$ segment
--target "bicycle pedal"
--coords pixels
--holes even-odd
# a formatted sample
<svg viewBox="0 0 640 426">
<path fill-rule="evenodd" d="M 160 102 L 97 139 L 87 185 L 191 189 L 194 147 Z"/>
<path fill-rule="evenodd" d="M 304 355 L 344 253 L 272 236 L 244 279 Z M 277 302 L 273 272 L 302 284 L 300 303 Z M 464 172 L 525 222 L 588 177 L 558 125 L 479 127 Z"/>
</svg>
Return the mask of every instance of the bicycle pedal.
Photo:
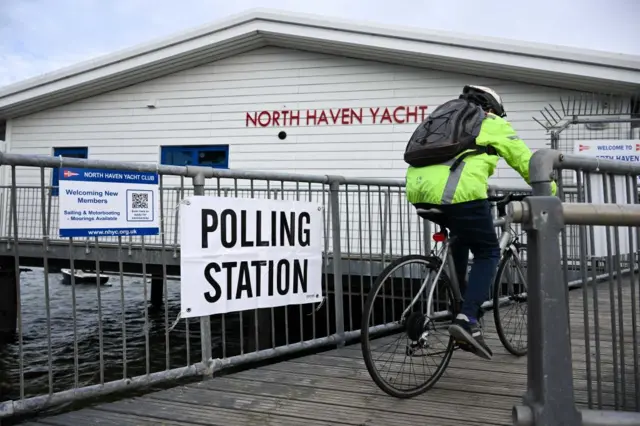
<svg viewBox="0 0 640 426">
<path fill-rule="evenodd" d="M 459 349 L 464 351 L 467 352 L 475 353 L 477 351 L 476 350 L 474 346 L 467 343 L 468 342 L 463 342 L 455 341 L 455 344 L 454 349 Z"/>
</svg>

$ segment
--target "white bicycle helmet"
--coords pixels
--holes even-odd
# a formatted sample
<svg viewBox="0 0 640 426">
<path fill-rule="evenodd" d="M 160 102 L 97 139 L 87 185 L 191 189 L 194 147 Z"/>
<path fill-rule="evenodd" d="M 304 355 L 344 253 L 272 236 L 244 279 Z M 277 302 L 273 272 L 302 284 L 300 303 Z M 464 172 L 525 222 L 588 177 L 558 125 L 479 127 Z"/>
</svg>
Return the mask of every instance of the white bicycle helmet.
<svg viewBox="0 0 640 426">
<path fill-rule="evenodd" d="M 501 97 L 493 89 L 483 86 L 469 85 L 465 85 L 463 89 L 462 94 L 458 97 L 461 99 L 466 99 L 482 107 L 484 111 L 492 110 L 497 115 L 501 117 L 506 117 L 506 113 L 503 106 Z"/>
</svg>

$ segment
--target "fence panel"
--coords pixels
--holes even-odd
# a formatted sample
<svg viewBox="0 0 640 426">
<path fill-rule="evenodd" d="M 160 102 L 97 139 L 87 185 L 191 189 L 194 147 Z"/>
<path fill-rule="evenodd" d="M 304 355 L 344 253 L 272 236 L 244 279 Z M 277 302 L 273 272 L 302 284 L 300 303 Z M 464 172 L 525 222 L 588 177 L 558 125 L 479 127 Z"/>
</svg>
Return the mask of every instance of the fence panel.
<svg viewBox="0 0 640 426">
<path fill-rule="evenodd" d="M 581 142 L 598 141 L 640 140 L 640 102 L 631 96 L 595 94 L 584 94 L 561 99 L 540 111 L 540 117 L 536 121 L 547 130 L 550 136 L 550 147 L 564 154 L 571 154 L 580 149 Z M 581 249 L 585 243 L 591 254 L 603 252 L 597 247 L 591 248 L 588 232 L 582 239 L 580 228 L 575 225 L 566 225 L 562 231 L 561 238 L 562 243 L 563 273 L 570 286 L 580 285 Z M 579 171 L 568 169 L 557 170 L 559 192 L 559 196 L 564 202 L 595 203 L 607 202 L 602 197 L 602 183 L 591 184 L 594 188 L 588 188 L 585 178 Z M 606 275 L 607 271 L 602 261 L 587 265 L 591 269 L 595 269 L 598 276 Z M 604 234 L 604 228 L 595 228 L 596 235 Z M 590 149 L 586 151 L 592 156 L 598 155 Z M 618 187 L 625 185 L 618 177 Z M 601 152 L 602 157 L 611 152 Z M 631 154 L 637 154 L 637 147 Z"/>
<path fill-rule="evenodd" d="M 175 321 L 180 308 L 176 296 L 176 258 L 170 242 L 165 240 L 170 209 L 160 209 L 160 234 L 157 246 L 149 243 L 150 238 L 104 237 L 78 239 L 57 237 L 58 200 L 44 184 L 44 177 L 51 165 L 31 166 L 42 178 L 43 186 L 20 188 L 16 185 L 16 166 L 10 165 L 12 184 L 2 190 L 7 194 L 3 220 L 4 237 L 0 249 L 0 265 L 5 272 L 1 284 L 5 291 L 16 290 L 16 300 L 4 302 L 6 306 L 13 301 L 17 310 L 16 334 L 3 333 L 3 361 L 10 386 L 1 388 L 0 418 L 15 415 L 79 399 L 202 373 L 199 323 Z M 161 297 L 154 307 L 148 306 L 153 291 Z M 97 275 L 86 274 L 86 280 L 80 275 L 83 270 L 99 271 Z M 86 163 L 71 162 L 70 166 L 82 166 Z M 176 170 L 168 169 L 160 174 L 170 174 Z M 135 170 L 136 165 L 129 165 L 128 170 Z M 121 164 L 116 170 L 127 170 Z M 3 164 L 11 163 L 3 156 Z"/>
<path fill-rule="evenodd" d="M 580 284 L 582 288 L 581 302 L 583 306 L 584 340 L 584 351 L 588 389 L 587 402 L 590 408 L 640 411 L 640 384 L 637 328 L 639 319 L 637 309 L 638 278 L 637 273 L 638 227 L 613 226 L 576 225 L 580 242 Z M 594 202 L 592 193 L 602 191 L 605 195 L 602 200 L 595 200 L 598 205 L 637 205 L 638 199 L 637 175 L 630 176 L 578 171 L 584 185 L 585 201 L 590 204 Z M 601 280 L 599 284 L 588 286 L 588 281 L 595 282 Z"/>
<path fill-rule="evenodd" d="M 4 349 L 10 387 L 1 389 L 0 418 L 87 397 L 189 376 L 207 375 L 218 369 L 329 344 L 340 344 L 359 335 L 362 307 L 373 281 L 384 266 L 400 255 L 428 253 L 432 227 L 419 218 L 405 197 L 404 182 L 393 180 L 372 180 L 235 171 L 221 171 L 208 168 L 163 166 L 1 154 L 0 163 L 10 170 L 11 181 L 1 189 L 0 271 L 4 272 L 0 285 L 17 289 L 17 333 Z M 216 315 L 197 321 L 179 318 L 180 201 L 192 195 L 313 201 L 324 205 L 323 242 L 323 302 L 315 305 L 292 306 Z M 160 172 L 160 235 L 141 237 L 60 238 L 59 233 L 59 198 L 48 184 L 52 167 L 71 167 Z M 18 168 L 41 177 L 41 186 L 19 186 Z M 82 270 L 99 272 L 81 284 L 73 272 Z M 61 268 L 71 269 L 68 283 Z M 20 263 L 32 270 L 19 273 Z M 109 277 L 105 286 L 95 282 Z M 498 194 L 508 189 L 493 188 Z"/>
<path fill-rule="evenodd" d="M 344 332 L 341 302 L 342 286 L 333 284 L 334 261 L 330 249 L 325 249 L 323 278 L 325 301 L 318 305 L 293 306 L 212 316 L 196 321 L 179 318 L 179 206 L 182 199 L 193 194 L 228 197 L 269 198 L 309 200 L 332 206 L 331 197 L 337 200 L 338 193 L 329 186 L 326 177 L 293 177 L 276 174 L 228 173 L 214 177 L 213 169 L 155 166 L 70 159 L 51 158 L 3 155 L 0 162 L 10 169 L 11 184 L 3 188 L 2 240 L 0 244 L 0 269 L 4 271 L 1 284 L 5 290 L 16 290 L 16 298 L 5 298 L 4 313 L 17 308 L 15 335 L 6 335 L 2 358 L 9 386 L 1 388 L 0 418 L 48 407 L 65 402 L 188 376 L 207 374 L 218 368 L 339 341 L 351 337 Z M 138 171 L 158 171 L 160 175 L 160 235 L 143 237 L 60 238 L 58 232 L 59 199 L 46 184 L 50 169 L 58 166 Z M 17 165 L 41 176 L 42 186 L 17 187 Z M 331 211 L 325 209 L 323 238 L 326 248 L 332 243 Z M 85 283 L 75 274 L 82 270 L 99 271 Z M 29 268 L 21 273 L 19 266 L 26 263 Z M 164 181 L 171 181 L 175 186 L 165 188 Z"/>
<path fill-rule="evenodd" d="M 565 423 L 554 421 L 571 415 L 570 405 L 574 402 L 573 390 L 569 406 L 553 389 L 571 390 L 567 380 L 576 388 L 575 400 L 590 409 L 604 410 L 599 414 L 589 411 L 583 411 L 583 424 L 618 425 L 626 415 L 613 415 L 609 411 L 640 411 L 640 360 L 638 356 L 638 293 L 640 289 L 638 274 L 640 215 L 637 178 L 640 173 L 640 165 L 543 150 L 533 155 L 531 172 L 535 195 L 549 193 L 548 183 L 553 170 L 571 169 L 576 173 L 578 202 L 553 205 L 553 197 L 534 197 L 528 200 L 526 219 L 531 249 L 540 251 L 543 244 L 545 253 L 530 253 L 531 268 L 529 272 L 529 336 L 535 336 L 543 343 L 529 348 L 529 389 L 525 402 L 532 407 L 536 404 L 543 407 L 536 415 L 536 424 L 576 424 L 567 419 Z M 580 287 L 578 295 L 567 301 L 565 286 L 568 265 L 560 256 L 560 250 L 553 252 L 552 246 L 568 247 L 558 242 L 558 237 L 570 224 L 576 228 L 579 241 L 578 260 L 575 264 L 579 279 L 573 284 Z M 604 194 L 603 199 L 595 205 L 591 196 L 594 192 Z M 526 412 L 518 424 L 530 424 Z M 565 218 L 559 222 L 549 220 L 555 215 Z M 566 312 L 567 333 L 562 325 L 565 320 L 562 312 Z M 574 369 L 562 370 L 572 363 Z M 539 293 L 545 295 L 544 301 L 538 298 Z M 557 323 L 552 324 L 547 318 L 553 318 Z M 564 274 L 558 274 L 561 267 Z"/>
</svg>

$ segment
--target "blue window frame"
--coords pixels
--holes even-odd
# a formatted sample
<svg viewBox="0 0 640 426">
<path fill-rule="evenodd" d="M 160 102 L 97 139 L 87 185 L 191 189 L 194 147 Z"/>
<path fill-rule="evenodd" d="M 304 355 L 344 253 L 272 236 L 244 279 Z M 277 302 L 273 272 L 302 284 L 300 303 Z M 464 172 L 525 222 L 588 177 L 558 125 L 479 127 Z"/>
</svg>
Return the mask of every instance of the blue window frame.
<svg viewBox="0 0 640 426">
<path fill-rule="evenodd" d="M 75 158 L 88 159 L 88 147 L 58 147 L 53 149 L 53 155 L 56 156 Z M 59 175 L 58 168 L 52 168 L 52 196 L 58 196 L 59 188 L 58 189 L 59 181 Z"/>
<path fill-rule="evenodd" d="M 222 169 L 228 169 L 229 159 L 229 145 L 191 145 L 187 146 L 161 146 L 161 164 L 181 166 L 190 165 L 207 166 Z"/>
</svg>

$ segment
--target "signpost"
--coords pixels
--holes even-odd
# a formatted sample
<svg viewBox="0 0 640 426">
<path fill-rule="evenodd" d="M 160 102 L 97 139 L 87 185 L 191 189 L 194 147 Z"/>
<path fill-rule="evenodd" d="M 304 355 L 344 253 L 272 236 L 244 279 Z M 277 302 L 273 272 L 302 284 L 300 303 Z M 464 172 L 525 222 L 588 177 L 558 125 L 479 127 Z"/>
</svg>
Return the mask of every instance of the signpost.
<svg viewBox="0 0 640 426">
<path fill-rule="evenodd" d="M 636 140 L 575 140 L 573 153 L 594 158 L 627 162 L 640 163 L 640 141 Z M 596 204 L 635 204 L 633 200 L 629 200 L 627 185 L 628 177 L 619 175 L 607 179 L 606 202 L 605 196 L 603 175 L 598 173 L 590 173 L 589 181 L 590 199 L 584 200 Z M 630 250 L 628 228 L 618 228 L 610 227 L 611 254 L 618 255 L 629 254 Z M 587 234 L 588 248 L 594 257 L 604 257 L 608 255 L 606 226 L 593 226 L 594 243 L 591 244 L 589 231 Z M 615 242 L 615 233 L 618 234 L 620 251 L 618 254 Z M 633 231 L 633 246 L 638 248 L 636 234 Z M 615 194 L 615 202 L 612 201 Z"/>
<path fill-rule="evenodd" d="M 59 232 L 61 237 L 92 237 L 154 235 L 159 234 L 159 179 L 157 173 L 71 168 L 59 168 Z"/>
<path fill-rule="evenodd" d="M 318 204 L 298 201 L 223 197 L 193 196 L 182 201 L 180 209 L 181 259 L 181 318 L 196 317 L 223 313 L 297 304 L 318 303 L 322 301 L 322 253 L 323 207 Z"/>
</svg>

